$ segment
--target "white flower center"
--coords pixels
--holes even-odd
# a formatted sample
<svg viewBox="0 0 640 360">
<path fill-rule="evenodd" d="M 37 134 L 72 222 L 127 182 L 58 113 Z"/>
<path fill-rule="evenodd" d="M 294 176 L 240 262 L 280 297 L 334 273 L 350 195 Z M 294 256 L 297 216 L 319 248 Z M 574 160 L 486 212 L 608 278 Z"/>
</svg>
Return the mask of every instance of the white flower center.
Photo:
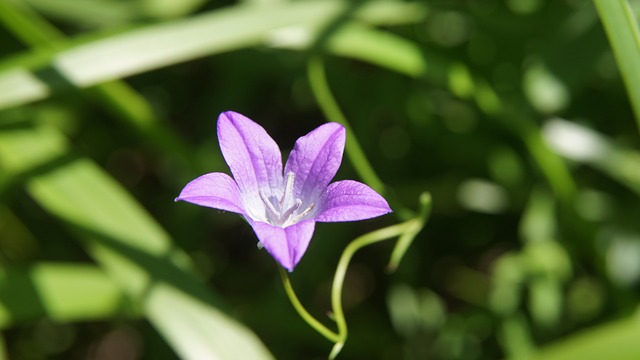
<svg viewBox="0 0 640 360">
<path fill-rule="evenodd" d="M 286 176 L 285 187 L 279 199 L 277 196 L 267 196 L 264 192 L 260 191 L 260 197 L 264 205 L 265 211 L 265 221 L 273 226 L 286 227 L 292 225 L 300 221 L 314 209 L 315 203 L 312 203 L 306 208 L 301 207 L 303 200 L 294 196 L 294 189 L 295 173 L 289 172 Z"/>
</svg>

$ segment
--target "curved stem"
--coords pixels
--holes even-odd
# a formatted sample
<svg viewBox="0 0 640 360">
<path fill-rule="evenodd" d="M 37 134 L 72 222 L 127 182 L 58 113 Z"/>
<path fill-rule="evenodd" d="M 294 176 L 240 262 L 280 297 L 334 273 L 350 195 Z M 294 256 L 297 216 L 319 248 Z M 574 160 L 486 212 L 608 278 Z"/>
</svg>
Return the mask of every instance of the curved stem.
<svg viewBox="0 0 640 360">
<path fill-rule="evenodd" d="M 389 262 L 386 269 L 389 273 L 394 272 L 410 246 L 417 235 L 422 229 L 430 216 L 432 204 L 432 199 L 430 194 L 426 192 L 421 194 L 419 199 L 420 203 L 420 209 L 415 219 L 419 221 L 419 226 L 410 231 L 407 231 L 401 235 L 393 249 Z"/>
<path fill-rule="evenodd" d="M 340 123 L 346 128 L 347 135 L 346 150 L 347 155 L 354 168 L 363 180 L 376 191 L 383 194 L 385 193 L 385 187 L 368 160 L 348 122 L 345 117 L 332 94 L 327 81 L 322 58 L 318 55 L 312 55 L 308 63 L 308 76 L 311 88 L 314 95 L 326 119 Z"/>
<path fill-rule="evenodd" d="M 416 232 L 416 228 L 422 228 L 421 219 L 415 218 L 405 222 L 374 231 L 361 236 L 355 239 L 346 247 L 339 260 L 332 286 L 332 294 L 331 299 L 334 319 L 338 328 L 338 338 L 329 357 L 330 359 L 334 359 L 343 347 L 347 337 L 348 333 L 346 322 L 342 306 L 342 291 L 347 270 L 352 257 L 361 248 L 374 243 L 382 241 L 411 232 Z"/>
<path fill-rule="evenodd" d="M 278 266 L 286 293 L 295 309 L 305 322 L 306 322 L 319 333 L 332 342 L 335 343 L 339 341 L 339 335 L 329 329 L 312 316 L 304 307 L 300 302 L 294 291 L 286 270 L 280 266 Z"/>
<path fill-rule="evenodd" d="M 403 242 L 399 250 L 395 248 L 390 264 L 395 268 L 410 244 L 424 226 L 431 209 L 431 196 L 427 193 L 423 193 L 420 198 L 421 208 L 417 216 L 405 222 L 376 230 L 356 238 L 347 245 L 338 262 L 331 290 L 331 301 L 333 313 L 332 317 L 336 324 L 338 329 L 337 333 L 329 329 L 311 315 L 300 302 L 294 291 L 287 273 L 284 268 L 278 266 L 286 293 L 295 309 L 305 322 L 326 338 L 334 343 L 329 359 L 335 359 L 342 349 L 348 336 L 348 330 L 342 306 L 342 292 L 349 263 L 356 252 L 365 246 L 396 237 L 400 237 L 399 242 Z"/>
</svg>

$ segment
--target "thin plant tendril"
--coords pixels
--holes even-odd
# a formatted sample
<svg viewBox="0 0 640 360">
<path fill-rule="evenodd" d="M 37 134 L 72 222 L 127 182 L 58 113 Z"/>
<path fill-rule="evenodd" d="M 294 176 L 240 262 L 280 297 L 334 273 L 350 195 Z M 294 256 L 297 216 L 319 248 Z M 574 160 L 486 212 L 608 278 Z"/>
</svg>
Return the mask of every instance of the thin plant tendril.
<svg viewBox="0 0 640 360">
<path fill-rule="evenodd" d="M 312 316 L 301 304 L 294 291 L 286 271 L 280 267 L 280 271 L 286 293 L 294 307 L 305 322 L 334 344 L 328 359 L 335 359 L 344 346 L 348 335 L 348 329 L 342 306 L 342 291 L 347 270 L 352 258 L 357 251 L 365 246 L 393 238 L 400 237 L 399 241 L 405 242 L 399 255 L 392 256 L 392 262 L 396 267 L 402 255 L 413 239 L 423 228 L 430 213 L 431 199 L 429 194 L 425 193 L 420 196 L 421 208 L 418 215 L 410 220 L 365 234 L 351 241 L 344 250 L 339 260 L 334 277 L 331 293 L 332 314 L 331 318 L 335 321 L 337 328 L 337 333 L 329 329 Z"/>
</svg>

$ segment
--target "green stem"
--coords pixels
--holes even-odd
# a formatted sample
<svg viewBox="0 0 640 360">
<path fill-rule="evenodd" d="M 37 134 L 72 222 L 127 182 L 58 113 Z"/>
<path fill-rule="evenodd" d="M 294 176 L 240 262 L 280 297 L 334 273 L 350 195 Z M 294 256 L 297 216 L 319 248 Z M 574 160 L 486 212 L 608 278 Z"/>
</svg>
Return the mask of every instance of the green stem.
<svg viewBox="0 0 640 360">
<path fill-rule="evenodd" d="M 346 341 L 348 334 L 347 326 L 342 305 L 342 291 L 347 270 L 350 262 L 354 254 L 360 249 L 368 245 L 383 241 L 391 238 L 408 234 L 416 235 L 423 227 L 425 220 L 421 215 L 408 221 L 371 232 L 361 236 L 355 239 L 347 246 L 342 254 L 338 263 L 332 286 L 331 300 L 333 313 L 333 318 L 336 323 L 339 332 L 337 333 L 329 329 L 309 313 L 300 302 L 294 291 L 286 270 L 279 266 L 279 268 L 285 291 L 295 309 L 301 317 L 307 323 L 319 333 L 329 340 L 334 343 L 329 359 L 334 359 L 342 349 Z M 426 210 L 422 210 L 421 214 L 426 214 Z M 423 209 L 427 207 L 424 203 Z"/>
<path fill-rule="evenodd" d="M 286 270 L 279 266 L 280 273 L 286 293 L 295 309 L 305 322 L 326 338 L 334 343 L 329 359 L 334 359 L 342 349 L 347 339 L 348 331 L 342 304 L 342 291 L 347 270 L 353 256 L 360 248 L 395 237 L 400 237 L 399 242 L 403 242 L 400 252 L 396 249 L 389 266 L 395 268 L 408 247 L 415 237 L 423 228 L 431 209 L 431 196 L 427 193 L 423 193 L 420 197 L 421 208 L 417 216 L 407 221 L 368 233 L 357 238 L 350 242 L 342 253 L 338 263 L 332 286 L 331 300 L 334 320 L 338 329 L 337 333 L 327 328 L 309 313 L 300 302 L 294 291 Z"/>
<path fill-rule="evenodd" d="M 432 206 L 432 198 L 430 194 L 425 192 L 420 195 L 419 201 L 421 205 L 420 210 L 415 219 L 419 221 L 416 227 L 410 231 L 409 230 L 402 234 L 396 243 L 391 255 L 390 260 L 386 268 L 389 273 L 394 272 L 410 246 L 417 235 L 423 228 L 430 215 Z"/>
<path fill-rule="evenodd" d="M 308 76 L 312 91 L 326 119 L 340 123 L 345 127 L 347 132 L 346 153 L 355 170 L 359 175 L 368 185 L 379 193 L 385 195 L 385 186 L 372 167 L 353 132 L 349 123 L 341 110 L 332 94 L 327 81 L 322 58 L 317 55 L 310 57 L 308 64 Z"/>
<path fill-rule="evenodd" d="M 306 322 L 319 333 L 332 342 L 335 343 L 339 340 L 339 335 L 329 329 L 312 316 L 304 307 L 296 296 L 286 270 L 278 265 L 286 293 L 295 309 L 305 322 Z"/>
<path fill-rule="evenodd" d="M 338 338 L 331 352 L 329 358 L 334 360 L 342 348 L 347 338 L 348 332 L 347 326 L 342 306 L 342 291 L 347 270 L 350 262 L 354 254 L 360 249 L 368 245 L 383 241 L 395 237 L 400 236 L 405 233 L 415 231 L 417 227 L 421 229 L 422 221 L 418 217 L 405 222 L 374 231 L 361 236 L 355 239 L 346 247 L 339 260 L 332 287 L 332 294 L 331 299 L 333 312 L 333 316 L 338 328 Z"/>
</svg>

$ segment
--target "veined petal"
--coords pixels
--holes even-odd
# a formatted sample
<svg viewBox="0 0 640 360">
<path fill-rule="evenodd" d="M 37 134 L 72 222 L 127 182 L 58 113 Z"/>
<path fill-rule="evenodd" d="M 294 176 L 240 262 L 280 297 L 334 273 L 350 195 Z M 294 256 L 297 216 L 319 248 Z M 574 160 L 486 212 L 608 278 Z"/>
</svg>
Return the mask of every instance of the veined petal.
<svg viewBox="0 0 640 360">
<path fill-rule="evenodd" d="M 226 111 L 219 116 L 217 127 L 219 143 L 223 155 L 242 194 L 249 195 L 254 198 L 258 196 L 260 190 L 277 189 L 282 185 L 282 156 L 278 146 L 262 127 L 248 118 L 236 112 Z"/>
<path fill-rule="evenodd" d="M 348 180 L 331 183 L 323 194 L 322 207 L 315 219 L 316 221 L 325 222 L 331 222 L 354 221 L 368 219 L 392 212 L 386 200 L 380 195 L 368 186 L 360 182 Z"/>
<path fill-rule="evenodd" d="M 309 199 L 311 201 L 320 196 L 335 175 L 341 163 L 345 144 L 346 132 L 344 127 L 337 123 L 327 123 L 319 127 L 297 140 L 293 149 L 290 154 L 285 166 L 285 174 L 292 172 L 295 176 L 294 192 L 297 198 Z"/>
<path fill-rule="evenodd" d="M 241 214 L 245 214 L 242 198 L 238 187 L 236 183 L 229 175 L 222 173 L 211 173 L 200 176 L 188 183 L 183 189 L 175 201 L 185 201 L 199 205 L 233 212 Z"/>
<path fill-rule="evenodd" d="M 275 226 L 262 222 L 251 222 L 251 225 L 264 248 L 285 268 L 291 272 L 300 260 L 306 251 L 314 231 L 315 221 L 311 220 L 306 220 L 285 228 Z"/>
</svg>

